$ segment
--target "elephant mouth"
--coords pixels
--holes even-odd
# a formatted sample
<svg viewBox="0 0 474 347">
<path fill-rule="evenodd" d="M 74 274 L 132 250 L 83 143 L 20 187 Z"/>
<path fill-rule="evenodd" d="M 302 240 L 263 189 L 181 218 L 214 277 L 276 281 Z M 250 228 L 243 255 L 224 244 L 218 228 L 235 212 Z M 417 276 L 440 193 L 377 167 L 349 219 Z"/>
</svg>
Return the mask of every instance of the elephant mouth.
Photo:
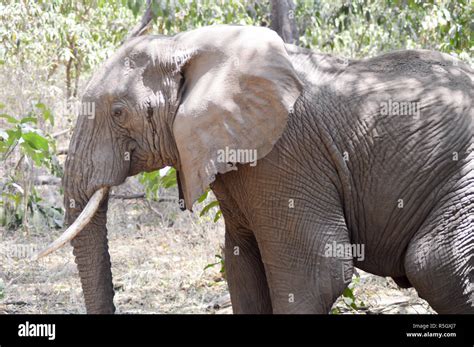
<svg viewBox="0 0 474 347">
<path fill-rule="evenodd" d="M 76 237 L 80 232 L 92 219 L 99 208 L 102 201 L 107 194 L 109 189 L 108 187 L 102 187 L 95 191 L 89 200 L 87 204 L 80 214 L 76 219 L 63 233 L 63 234 L 45 248 L 37 253 L 33 256 L 33 260 L 37 260 L 57 250 Z"/>
</svg>

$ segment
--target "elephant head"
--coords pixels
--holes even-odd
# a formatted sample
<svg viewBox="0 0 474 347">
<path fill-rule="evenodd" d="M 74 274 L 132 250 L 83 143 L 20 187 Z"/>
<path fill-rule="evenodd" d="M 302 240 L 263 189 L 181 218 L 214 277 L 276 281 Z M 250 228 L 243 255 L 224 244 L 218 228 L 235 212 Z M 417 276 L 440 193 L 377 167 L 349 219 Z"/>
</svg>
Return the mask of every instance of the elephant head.
<svg viewBox="0 0 474 347">
<path fill-rule="evenodd" d="M 82 102 L 87 108 L 95 111 L 93 115 L 83 115 L 78 117 L 65 167 L 64 182 L 66 221 L 69 225 L 75 221 L 63 235 L 39 255 L 45 255 L 71 240 L 83 288 L 87 311 L 91 313 L 110 313 L 114 311 L 112 282 L 107 242 L 106 219 L 108 188 L 122 183 L 128 176 L 169 166 L 176 167 L 186 208 L 191 209 L 194 202 L 215 178 L 216 174 L 233 170 L 232 166 L 218 160 L 218 151 L 226 148 L 256 150 L 257 160 L 269 153 L 285 128 L 288 115 L 302 88 L 287 54 L 284 44 L 275 32 L 265 28 L 232 26 L 215 26 L 202 28 L 171 37 L 159 36 L 144 36 L 132 39 L 123 45 L 92 78 L 86 88 Z"/>
</svg>

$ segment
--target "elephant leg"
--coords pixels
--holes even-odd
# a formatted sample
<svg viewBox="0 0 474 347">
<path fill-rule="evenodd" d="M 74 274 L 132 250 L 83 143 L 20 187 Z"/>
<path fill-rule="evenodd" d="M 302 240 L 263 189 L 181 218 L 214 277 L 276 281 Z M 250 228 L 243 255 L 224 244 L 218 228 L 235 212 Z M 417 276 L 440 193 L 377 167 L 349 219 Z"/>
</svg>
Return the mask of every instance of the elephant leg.
<svg viewBox="0 0 474 347">
<path fill-rule="evenodd" d="M 264 269 L 257 243 L 252 232 L 244 228 L 230 227 L 226 222 L 225 247 L 225 257 L 226 275 L 234 313 L 241 314 L 272 314 L 271 300 Z"/>
<path fill-rule="evenodd" d="M 271 301 L 266 276 L 259 249 L 253 232 L 250 230 L 248 221 L 229 191 L 228 187 L 224 186 L 222 176 L 218 175 L 215 182 L 210 186 L 219 202 L 220 206 L 225 222 L 225 261 L 226 277 L 231 298 L 233 312 L 239 314 L 266 313 L 272 313 Z M 235 181 L 232 181 L 231 187 L 235 187 Z"/>
<path fill-rule="evenodd" d="M 256 233 L 264 263 L 272 301 L 273 313 L 282 314 L 294 313 L 309 314 L 327 314 L 336 300 L 351 281 L 353 272 L 353 261 L 352 256 L 340 250 L 350 248 L 350 245 L 347 228 L 338 221 L 333 220 L 323 225 L 302 218 L 291 222 L 295 226 L 293 230 L 289 229 L 284 230 L 275 225 L 273 229 L 273 236 L 269 236 L 268 232 L 261 231 Z"/>
<path fill-rule="evenodd" d="M 454 202 L 445 203 L 441 209 L 436 209 L 415 236 L 410 242 L 405 258 L 405 267 L 408 278 L 422 298 L 426 300 L 439 313 L 474 313 L 474 225 L 472 217 L 474 213 L 474 196 L 470 195 Z"/>
</svg>

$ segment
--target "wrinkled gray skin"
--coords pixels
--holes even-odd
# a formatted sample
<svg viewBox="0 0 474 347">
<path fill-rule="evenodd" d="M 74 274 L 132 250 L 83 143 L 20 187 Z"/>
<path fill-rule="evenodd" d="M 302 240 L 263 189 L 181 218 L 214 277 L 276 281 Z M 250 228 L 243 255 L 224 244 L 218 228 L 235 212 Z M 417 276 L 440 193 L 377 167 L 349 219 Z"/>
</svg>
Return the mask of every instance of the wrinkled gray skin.
<svg viewBox="0 0 474 347">
<path fill-rule="evenodd" d="M 472 86 L 473 72 L 469 67 L 442 54 L 428 51 L 400 51 L 361 61 L 347 61 L 287 45 L 288 54 L 304 86 L 283 133 L 269 154 L 254 166 L 238 164 L 238 170 L 218 175 L 211 186 L 219 201 L 225 221 L 225 263 L 234 313 L 327 313 L 347 285 L 355 266 L 376 275 L 393 277 L 401 287 L 412 286 L 438 313 L 473 313 L 474 177 Z M 120 185 L 127 176 L 172 165 L 179 168 L 179 156 L 173 136 L 172 123 L 180 101 L 182 81 L 168 77 L 168 83 L 157 83 L 167 100 L 166 107 L 156 111 L 145 108 L 131 115 L 133 127 L 125 131 L 114 117 L 113 105 L 120 99 L 122 107 L 132 107 L 140 96 L 131 92 L 121 99 L 114 91 L 121 82 L 122 67 L 117 62 L 103 78 L 93 80 L 85 92 L 84 101 L 95 102 L 97 114 L 93 121 L 81 116 L 76 126 L 65 171 L 65 196 L 68 223 L 72 222 L 97 187 Z M 81 280 L 88 313 L 114 313 L 113 289 L 105 223 L 107 206 L 105 201 L 91 223 L 72 242 Z M 383 116 L 379 106 L 390 99 L 396 101 L 421 101 L 420 116 Z M 325 246 L 335 241 L 339 244 L 364 244 L 365 256 L 363 262 L 351 257 L 325 256 Z M 152 122 L 144 121 L 152 112 L 160 113 Z M 125 151 L 132 153 L 130 162 L 122 159 Z M 76 202 L 76 208 L 69 208 L 70 198 Z M 168 71 L 161 69 L 165 80 Z M 113 56 L 119 62 L 125 57 Z"/>
</svg>

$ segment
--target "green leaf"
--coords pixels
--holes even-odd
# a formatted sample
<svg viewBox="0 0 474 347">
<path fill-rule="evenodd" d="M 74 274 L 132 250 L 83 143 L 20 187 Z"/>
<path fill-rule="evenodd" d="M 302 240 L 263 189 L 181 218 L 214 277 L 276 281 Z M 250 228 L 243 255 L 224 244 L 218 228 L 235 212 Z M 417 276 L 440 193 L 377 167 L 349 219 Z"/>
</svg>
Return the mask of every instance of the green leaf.
<svg viewBox="0 0 474 347">
<path fill-rule="evenodd" d="M 136 0 L 133 2 L 131 2 L 132 4 L 131 10 L 135 17 L 137 16 L 140 10 L 141 6 L 140 1 Z M 129 3 L 130 5 L 130 2 Z"/>
<path fill-rule="evenodd" d="M 216 265 L 220 264 L 220 260 L 219 262 L 208 264 L 205 266 L 204 270 L 205 270 L 212 267 L 216 266 Z"/>
<path fill-rule="evenodd" d="M 215 223 L 219 220 L 222 215 L 222 211 L 220 210 L 218 211 L 217 211 L 214 217 L 214 218 L 213 222 Z"/>
<path fill-rule="evenodd" d="M 47 151 L 49 150 L 49 144 L 47 140 L 45 138 L 38 134 L 33 132 L 28 132 L 30 133 L 23 133 L 22 137 L 33 149 Z"/>
<path fill-rule="evenodd" d="M 21 138 L 22 134 L 22 132 L 20 128 L 18 127 L 13 128 L 15 129 L 7 129 L 6 132 L 8 135 L 8 139 L 7 143 L 8 145 L 12 145 L 15 141 L 17 141 Z"/>
<path fill-rule="evenodd" d="M 352 289 L 351 290 L 348 286 L 343 292 L 343 296 L 346 298 L 348 298 L 354 301 L 355 301 L 355 299 Z"/>
<path fill-rule="evenodd" d="M 221 255 L 217 254 L 215 254 L 215 258 L 216 258 L 219 260 L 214 263 L 207 264 L 204 269 L 205 270 L 209 268 L 213 267 L 217 265 L 221 265 L 220 273 L 225 273 L 224 261 Z"/>
<path fill-rule="evenodd" d="M 176 171 L 174 168 L 170 168 L 166 174 L 162 177 L 161 178 L 161 183 L 164 188 L 169 188 L 177 185 Z"/>
<path fill-rule="evenodd" d="M 54 118 L 50 109 L 46 107 L 43 103 L 37 103 L 35 106 L 39 109 L 40 109 L 42 113 L 45 120 L 50 122 L 50 124 L 54 126 Z"/>
<path fill-rule="evenodd" d="M 35 149 L 30 146 L 31 145 L 26 142 L 24 142 L 19 145 L 23 148 L 23 152 L 30 158 L 34 161 L 37 166 L 41 166 L 41 157 Z"/>
<path fill-rule="evenodd" d="M 159 187 L 160 181 L 159 170 L 151 172 L 146 172 L 142 173 L 139 179 L 139 182 L 144 185 L 146 193 L 148 199 L 155 199 Z"/>
<path fill-rule="evenodd" d="M 162 10 L 161 12 L 161 7 L 157 0 L 152 0 L 151 3 L 151 8 L 153 19 L 156 19 L 159 15 L 160 17 Z"/>
<path fill-rule="evenodd" d="M 20 120 L 20 123 L 23 124 L 31 122 L 32 123 L 37 124 L 37 118 L 35 117 L 31 117 L 31 116 L 29 117 L 25 117 Z"/>
<path fill-rule="evenodd" d="M 6 119 L 9 123 L 13 124 L 17 124 L 19 121 L 13 117 L 7 114 L 0 114 L 0 118 L 2 118 Z"/>
<path fill-rule="evenodd" d="M 207 197 L 209 192 L 208 190 L 206 191 L 199 197 L 198 202 L 198 203 L 202 203 Z"/>
<path fill-rule="evenodd" d="M 205 214 L 209 212 L 210 209 L 214 207 L 219 206 L 219 202 L 216 200 L 211 202 L 203 208 L 200 214 L 200 217 L 204 216 Z"/>
</svg>

